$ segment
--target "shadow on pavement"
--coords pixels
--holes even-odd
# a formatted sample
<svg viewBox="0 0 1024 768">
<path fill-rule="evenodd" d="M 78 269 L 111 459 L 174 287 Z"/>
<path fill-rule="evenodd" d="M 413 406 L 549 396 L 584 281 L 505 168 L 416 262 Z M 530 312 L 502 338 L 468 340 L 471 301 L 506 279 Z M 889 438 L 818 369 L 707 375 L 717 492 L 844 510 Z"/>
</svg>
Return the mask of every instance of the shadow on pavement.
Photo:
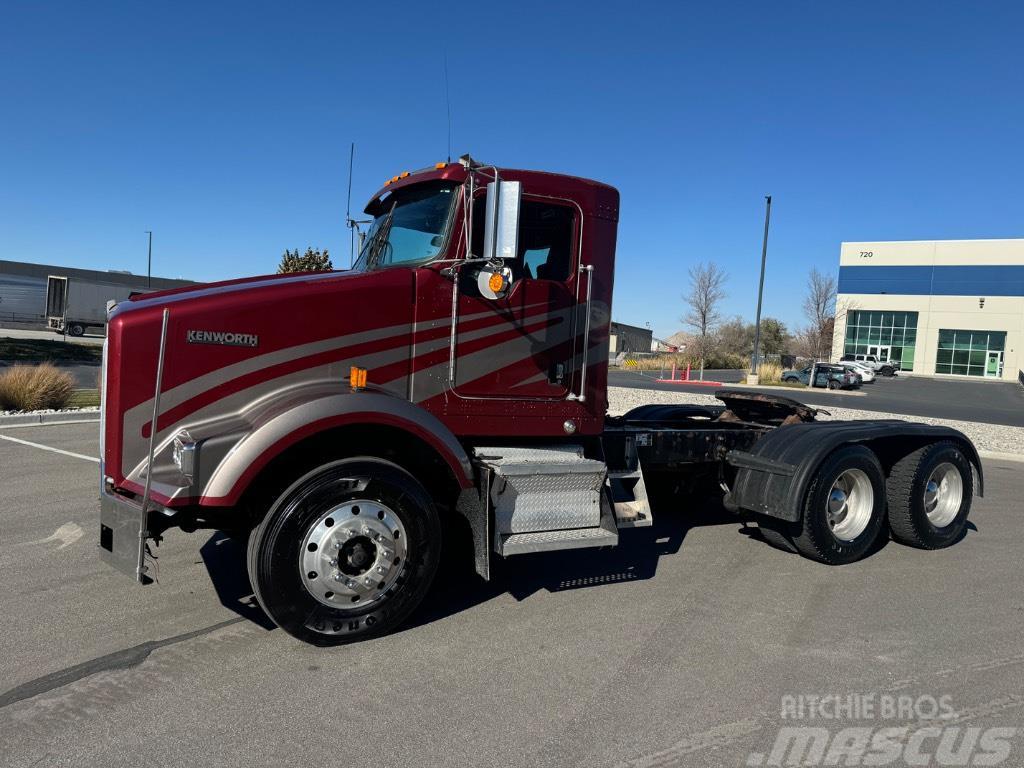
<svg viewBox="0 0 1024 768">
<path fill-rule="evenodd" d="M 200 549 L 200 553 L 220 602 L 226 607 L 257 625 L 267 630 L 273 630 L 277 627 L 264 612 L 255 598 L 248 577 L 246 559 L 246 540 L 230 537 L 219 531 L 214 533 Z"/>
<path fill-rule="evenodd" d="M 664 512 L 656 515 L 653 527 L 620 531 L 619 546 L 608 549 L 587 549 L 518 556 L 504 560 L 494 556 L 491 563 L 491 581 L 485 582 L 475 574 L 468 536 L 445 540 L 445 555 L 433 585 L 423 604 L 403 628 L 408 629 L 435 621 L 468 609 L 506 593 L 520 601 L 541 590 L 555 592 L 654 578 L 660 557 L 679 552 L 690 529 L 710 525 L 743 525 L 737 517 L 723 509 L 717 501 L 710 499 L 685 512 Z M 246 542 L 218 531 L 212 534 L 199 551 L 221 604 L 264 629 L 271 630 L 276 627 L 256 601 L 248 578 L 246 564 Z"/>
</svg>

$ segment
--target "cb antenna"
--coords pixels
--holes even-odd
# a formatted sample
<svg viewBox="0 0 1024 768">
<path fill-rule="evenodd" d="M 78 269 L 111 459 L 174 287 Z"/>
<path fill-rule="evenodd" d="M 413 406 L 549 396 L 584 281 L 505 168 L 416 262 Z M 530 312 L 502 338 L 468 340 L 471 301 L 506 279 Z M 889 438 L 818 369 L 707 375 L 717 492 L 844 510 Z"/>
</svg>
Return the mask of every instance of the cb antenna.
<svg viewBox="0 0 1024 768">
<path fill-rule="evenodd" d="M 351 216 L 351 206 L 352 180 L 354 160 L 354 141 L 350 145 L 350 153 L 348 175 L 348 182 L 346 212 L 346 225 L 350 230 L 350 260 L 349 269 L 352 269 L 354 262 L 354 254 L 356 237 L 358 234 L 360 250 L 362 246 L 363 234 L 359 229 L 359 224 L 369 223 L 369 220 L 354 220 Z"/>
<path fill-rule="evenodd" d="M 346 225 L 350 230 L 350 262 L 349 269 L 353 267 L 354 251 L 354 234 L 355 236 L 354 224 L 350 214 L 351 200 L 352 178 L 354 159 L 354 142 L 350 143 L 350 156 L 348 174 L 348 186 L 346 210 Z"/>
<path fill-rule="evenodd" d="M 451 108 L 449 88 L 448 63 L 447 54 L 445 50 L 444 55 L 444 75 L 447 121 L 447 162 L 451 164 L 452 125 L 451 118 Z"/>
</svg>

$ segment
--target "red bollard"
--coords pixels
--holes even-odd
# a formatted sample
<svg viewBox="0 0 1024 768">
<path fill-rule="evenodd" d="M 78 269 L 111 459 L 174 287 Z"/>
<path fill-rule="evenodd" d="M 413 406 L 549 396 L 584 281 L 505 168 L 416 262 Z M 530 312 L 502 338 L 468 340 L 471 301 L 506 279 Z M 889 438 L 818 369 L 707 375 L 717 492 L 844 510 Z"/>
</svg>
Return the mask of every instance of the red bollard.
<svg viewBox="0 0 1024 768">
<path fill-rule="evenodd" d="M 688 362 L 688 364 L 686 370 L 685 380 L 688 381 L 690 380 L 691 366 Z"/>
</svg>

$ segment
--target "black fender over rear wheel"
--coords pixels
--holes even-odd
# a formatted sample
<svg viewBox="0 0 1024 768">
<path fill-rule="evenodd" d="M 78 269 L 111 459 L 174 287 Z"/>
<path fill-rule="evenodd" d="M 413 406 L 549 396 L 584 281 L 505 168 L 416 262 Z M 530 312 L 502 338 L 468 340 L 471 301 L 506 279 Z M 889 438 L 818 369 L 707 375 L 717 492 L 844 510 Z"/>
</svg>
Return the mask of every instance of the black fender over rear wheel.
<svg viewBox="0 0 1024 768">
<path fill-rule="evenodd" d="M 884 521 L 885 503 L 885 482 L 882 469 L 876 455 L 865 446 L 847 445 L 836 450 L 825 459 L 815 472 L 808 486 L 801 512 L 801 520 L 795 523 L 774 519 L 763 518 L 758 522 L 763 538 L 769 543 L 781 549 L 797 552 L 809 558 L 831 565 L 851 563 L 864 557 L 877 540 Z"/>
<path fill-rule="evenodd" d="M 260 605 L 278 626 L 303 641 L 323 646 L 340 644 L 386 634 L 400 625 L 422 601 L 434 577 L 440 557 L 441 533 L 438 513 L 427 491 L 412 475 L 397 465 L 371 456 L 332 462 L 305 475 L 284 491 L 248 539 L 248 566 L 251 583 Z"/>
<path fill-rule="evenodd" d="M 973 497 L 973 472 L 970 462 L 957 445 L 949 441 L 941 441 L 921 448 L 907 455 L 894 465 L 887 481 L 888 520 L 893 539 L 908 545 L 926 549 L 946 548 L 963 537 Z"/>
</svg>

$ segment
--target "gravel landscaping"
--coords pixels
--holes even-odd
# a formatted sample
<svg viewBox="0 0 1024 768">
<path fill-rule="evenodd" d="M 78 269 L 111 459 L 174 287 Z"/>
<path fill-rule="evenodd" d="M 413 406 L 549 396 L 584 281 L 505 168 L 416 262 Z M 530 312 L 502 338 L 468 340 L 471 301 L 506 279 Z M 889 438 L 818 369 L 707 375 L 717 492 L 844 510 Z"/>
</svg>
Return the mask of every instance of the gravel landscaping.
<svg viewBox="0 0 1024 768">
<path fill-rule="evenodd" d="M 979 451 L 992 453 L 1024 455 L 1024 428 L 961 421 L 883 413 L 840 407 L 830 407 L 826 408 L 832 416 L 820 415 L 819 419 L 881 419 L 892 418 L 937 425 L 945 425 L 960 430 L 972 440 Z M 712 394 L 666 392 L 619 387 L 609 387 L 609 413 L 618 415 L 638 406 L 648 403 L 690 403 L 702 405 L 721 403 Z M 789 396 L 799 401 L 798 393 Z"/>
</svg>

